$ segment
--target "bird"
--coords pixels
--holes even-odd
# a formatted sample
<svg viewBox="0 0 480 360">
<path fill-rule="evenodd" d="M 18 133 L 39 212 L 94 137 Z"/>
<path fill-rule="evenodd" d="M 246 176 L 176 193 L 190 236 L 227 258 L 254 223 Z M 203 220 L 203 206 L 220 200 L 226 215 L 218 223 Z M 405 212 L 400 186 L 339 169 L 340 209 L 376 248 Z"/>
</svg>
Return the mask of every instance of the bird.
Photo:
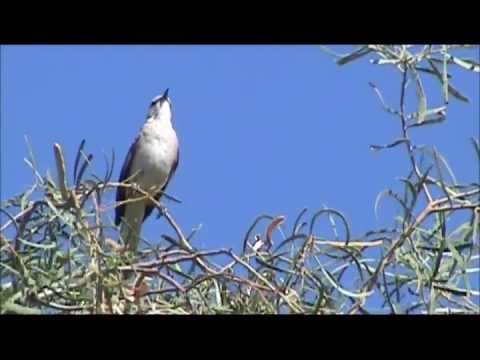
<svg viewBox="0 0 480 360">
<path fill-rule="evenodd" d="M 177 169 L 179 161 L 179 143 L 173 122 L 173 110 L 168 87 L 161 95 L 154 97 L 150 104 L 145 122 L 139 133 L 134 140 L 129 149 L 120 172 L 119 183 L 126 182 L 130 184 L 134 184 L 147 192 L 158 201 L 169 184 Z M 120 204 L 115 208 L 115 225 L 120 227 L 120 235 L 125 245 L 125 249 L 136 251 L 138 247 L 142 224 L 151 214 L 155 206 L 150 200 L 133 201 L 133 198 L 142 196 L 135 189 L 118 186 L 116 194 L 116 203 L 131 199 L 132 202 Z"/>
</svg>

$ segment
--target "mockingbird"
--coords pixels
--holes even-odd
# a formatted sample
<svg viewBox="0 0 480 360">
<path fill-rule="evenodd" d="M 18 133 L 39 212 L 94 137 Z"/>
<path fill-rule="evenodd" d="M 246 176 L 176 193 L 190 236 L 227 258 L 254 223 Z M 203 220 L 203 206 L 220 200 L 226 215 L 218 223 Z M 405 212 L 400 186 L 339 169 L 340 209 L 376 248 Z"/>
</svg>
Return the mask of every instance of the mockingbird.
<svg viewBox="0 0 480 360">
<path fill-rule="evenodd" d="M 124 182 L 127 178 L 130 183 L 134 183 L 143 190 L 148 192 L 158 201 L 175 172 L 179 161 L 179 146 L 177 136 L 172 124 L 172 106 L 167 89 L 163 94 L 154 98 L 150 105 L 145 124 L 129 149 L 120 174 L 119 182 Z M 142 224 L 154 209 L 154 205 L 147 199 L 139 201 L 134 201 L 116 207 L 115 222 L 117 226 L 121 223 L 121 236 L 128 248 L 134 251 L 137 249 Z M 118 202 L 142 196 L 132 188 L 117 187 L 116 199 Z"/>
</svg>

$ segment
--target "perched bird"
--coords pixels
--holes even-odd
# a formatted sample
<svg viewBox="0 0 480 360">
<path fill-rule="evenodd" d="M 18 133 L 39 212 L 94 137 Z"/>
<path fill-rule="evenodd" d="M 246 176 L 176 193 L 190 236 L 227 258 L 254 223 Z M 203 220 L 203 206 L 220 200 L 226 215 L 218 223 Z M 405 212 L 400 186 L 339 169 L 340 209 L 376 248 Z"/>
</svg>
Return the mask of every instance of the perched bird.
<svg viewBox="0 0 480 360">
<path fill-rule="evenodd" d="M 127 178 L 129 183 L 134 183 L 143 190 L 148 192 L 158 201 L 168 185 L 177 168 L 179 160 L 179 145 L 176 133 L 173 127 L 173 120 L 172 105 L 167 89 L 163 94 L 154 98 L 150 105 L 146 121 L 139 134 L 131 145 L 120 173 L 119 182 L 124 182 Z M 121 225 L 121 236 L 128 248 L 135 251 L 138 246 L 142 224 L 154 209 L 154 205 L 147 199 L 145 200 L 131 202 L 115 207 L 115 225 Z M 132 188 L 117 187 L 116 199 L 118 202 L 142 196 Z"/>
</svg>

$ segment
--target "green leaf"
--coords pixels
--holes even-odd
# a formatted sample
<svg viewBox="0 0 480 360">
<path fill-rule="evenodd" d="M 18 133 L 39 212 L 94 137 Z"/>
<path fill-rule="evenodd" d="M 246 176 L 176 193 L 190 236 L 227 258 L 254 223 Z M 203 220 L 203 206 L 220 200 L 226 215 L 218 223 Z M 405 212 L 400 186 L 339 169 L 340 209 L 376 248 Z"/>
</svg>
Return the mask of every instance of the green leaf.
<svg viewBox="0 0 480 360">
<path fill-rule="evenodd" d="M 447 105 L 449 100 L 448 98 L 448 94 L 449 92 L 448 90 L 449 82 L 448 77 L 447 58 L 448 57 L 444 56 L 443 61 L 443 65 L 442 84 L 444 100 L 444 101 Z"/>
<path fill-rule="evenodd" d="M 349 291 L 345 289 L 339 285 L 331 274 L 322 266 L 321 265 L 321 270 L 325 277 L 334 288 L 342 294 L 349 297 L 354 298 L 364 298 L 369 296 L 373 294 L 375 290 L 371 290 L 367 292 L 363 292 L 355 293 Z"/>
<path fill-rule="evenodd" d="M 35 167 L 29 159 L 24 158 L 25 163 L 31 168 L 34 174 L 41 184 L 43 185 L 44 183 L 43 179 L 39 172 L 37 171 Z"/>
<path fill-rule="evenodd" d="M 441 212 L 438 216 L 438 221 L 442 224 L 440 224 L 442 228 L 442 235 L 439 240 L 440 242 L 439 253 L 438 251 L 437 257 L 435 261 L 434 266 L 430 280 L 430 282 L 433 282 L 438 273 L 438 271 L 440 268 L 441 262 L 443 255 L 444 250 L 446 246 L 445 229 L 445 215 Z"/>
<path fill-rule="evenodd" d="M 334 234 L 335 240 L 339 240 L 339 236 L 337 230 L 337 228 L 335 220 L 329 212 L 328 216 L 331 227 Z"/>
<path fill-rule="evenodd" d="M 31 205 L 31 203 L 29 200 L 30 197 L 36 189 L 37 185 L 35 182 L 32 187 L 28 189 L 22 194 L 21 199 L 20 206 L 22 211 L 26 209 L 27 207 Z"/>
<path fill-rule="evenodd" d="M 216 306 L 218 307 L 222 307 L 222 301 L 220 289 L 216 280 L 213 280 L 215 294 Z"/>
<path fill-rule="evenodd" d="M 446 244 L 450 251 L 451 251 L 452 255 L 457 262 L 459 263 L 460 267 L 460 268 L 465 269 L 466 265 L 464 260 L 460 253 L 457 250 L 453 244 L 452 244 L 448 241 L 446 241 Z"/>
<path fill-rule="evenodd" d="M 440 165 L 439 161 L 440 157 L 440 156 L 434 147 L 433 151 L 434 159 L 435 166 L 436 166 L 440 184 L 442 189 L 447 197 L 450 205 L 452 206 L 453 204 L 452 200 L 448 191 L 448 187 L 445 183 Z M 449 168 L 446 169 L 451 171 Z M 451 177 L 453 174 L 452 172 Z M 453 179 L 455 180 L 454 176 Z"/>
<path fill-rule="evenodd" d="M 429 307 L 429 311 L 428 309 L 429 314 L 435 314 L 436 302 L 437 295 L 436 295 L 434 286 L 431 286 L 430 292 Z"/>
<path fill-rule="evenodd" d="M 415 69 L 420 72 L 429 73 L 427 74 L 435 75 L 435 72 L 432 70 L 427 68 L 419 67 L 421 66 L 416 66 Z M 447 74 L 447 78 L 449 79 L 453 77 L 449 74 Z"/>
<path fill-rule="evenodd" d="M 24 306 L 9 302 L 8 302 L 2 306 L 2 313 L 11 313 L 23 315 L 39 315 L 41 314 L 41 310 Z"/>
<path fill-rule="evenodd" d="M 460 225 L 449 233 L 449 238 L 456 237 L 464 238 L 470 234 L 473 230 L 473 225 L 468 222 L 466 222 Z M 460 244 L 456 244 L 457 248 L 458 246 L 459 245 L 463 245 L 461 241 Z M 465 243 L 469 243 L 468 242 L 465 238 Z"/>
<path fill-rule="evenodd" d="M 179 263 L 175 263 L 174 265 L 173 263 L 173 267 L 177 272 L 182 273 L 182 270 Z"/>
<path fill-rule="evenodd" d="M 26 134 L 24 137 L 27 146 L 28 154 L 29 152 L 29 157 L 28 159 L 34 169 L 37 169 L 37 164 L 35 159 L 33 150 L 28 136 Z"/>
<path fill-rule="evenodd" d="M 453 62 L 457 65 L 466 69 L 467 70 L 475 72 L 480 72 L 480 64 L 477 63 L 471 60 L 463 59 L 455 57 L 451 55 L 448 55 Z"/>
<path fill-rule="evenodd" d="M 417 119 L 419 124 L 420 124 L 424 121 L 427 111 L 427 100 L 422 81 L 420 76 L 417 71 L 413 68 L 411 70 L 414 75 L 417 86 L 417 94 L 419 98 L 418 103 L 418 114 Z"/>
<path fill-rule="evenodd" d="M 45 177 L 47 181 L 47 184 L 52 191 L 56 189 L 57 189 L 57 187 L 56 183 L 53 179 L 49 170 L 47 169 L 46 173 L 46 177 Z"/>
<path fill-rule="evenodd" d="M 370 150 L 375 151 L 377 151 L 385 149 L 392 148 L 400 144 L 409 142 L 409 140 L 405 138 L 400 138 L 402 139 L 398 139 L 391 143 L 386 145 L 373 145 L 373 144 L 369 146 Z"/>
<path fill-rule="evenodd" d="M 335 62 L 339 65 L 344 65 L 357 59 L 373 51 L 367 46 L 363 46 L 349 54 L 341 57 Z"/>
<path fill-rule="evenodd" d="M 450 166 L 447 161 L 439 152 L 435 151 L 436 155 L 441 162 L 442 162 L 448 173 L 450 177 L 454 184 L 455 185 L 457 185 L 458 184 L 455 176 Z"/>
<path fill-rule="evenodd" d="M 461 93 L 457 89 L 452 86 L 454 85 L 449 84 L 448 86 L 448 90 L 451 95 L 458 99 L 467 103 L 471 102 L 470 101 L 469 98 Z"/>
<path fill-rule="evenodd" d="M 42 244 L 30 242 L 19 237 L 18 240 L 25 245 L 31 247 L 46 250 L 51 249 L 56 247 L 56 244 L 54 243 L 46 244 Z"/>
<path fill-rule="evenodd" d="M 80 144 L 78 149 L 77 154 L 74 165 L 74 175 L 73 173 L 74 181 L 75 183 L 79 183 L 77 181 L 77 172 L 81 154 L 83 150 L 85 143 L 85 141 L 87 140 L 83 139 Z"/>
<path fill-rule="evenodd" d="M 375 217 L 378 219 L 378 207 L 380 203 L 381 200 L 385 197 L 391 195 L 391 190 L 384 190 L 378 194 L 375 201 L 374 208 Z"/>
<path fill-rule="evenodd" d="M 480 145 L 479 140 L 472 137 L 470 139 L 474 148 L 480 162 Z"/>
<path fill-rule="evenodd" d="M 0 262 L 0 266 L 4 267 L 7 270 L 20 278 L 22 278 L 22 276 L 19 272 L 8 265 L 2 262 Z"/>
<path fill-rule="evenodd" d="M 469 103 L 469 98 L 462 94 L 450 83 L 448 83 L 448 93 L 459 100 Z M 428 59 L 427 60 L 430 65 L 436 76 L 442 84 L 443 86 L 444 82 L 443 77 L 441 73 L 435 65 L 432 60 Z"/>
<path fill-rule="evenodd" d="M 325 208 L 316 212 L 312 217 L 310 224 L 310 229 L 309 231 L 310 235 L 313 234 L 313 230 L 315 223 L 316 219 L 321 215 L 324 214 L 328 214 L 328 215 L 332 214 L 338 216 L 342 221 L 344 225 L 345 231 L 346 242 L 348 242 L 350 238 L 351 230 L 350 232 L 350 227 L 344 215 L 340 212 L 334 209 L 326 208 Z"/>
<path fill-rule="evenodd" d="M 410 216 L 412 215 L 410 210 L 402 199 L 395 193 L 391 190 L 384 190 L 378 194 L 376 200 L 375 199 L 374 212 L 378 220 L 378 206 L 381 200 L 386 196 L 391 197 L 397 201 L 402 207 L 407 214 L 406 215 L 406 216 Z M 399 219 L 403 220 L 403 217 Z"/>
</svg>

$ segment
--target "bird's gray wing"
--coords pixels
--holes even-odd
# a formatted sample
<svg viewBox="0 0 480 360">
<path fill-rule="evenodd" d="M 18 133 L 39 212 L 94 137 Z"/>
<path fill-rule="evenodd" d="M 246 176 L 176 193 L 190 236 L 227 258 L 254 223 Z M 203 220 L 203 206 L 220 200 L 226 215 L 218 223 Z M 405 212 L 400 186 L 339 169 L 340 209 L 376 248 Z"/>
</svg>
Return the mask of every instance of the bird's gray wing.
<svg viewBox="0 0 480 360">
<path fill-rule="evenodd" d="M 131 176 L 130 170 L 131 168 L 138 144 L 140 136 L 137 137 L 134 141 L 130 147 L 123 165 L 120 173 L 119 182 L 122 182 L 130 176 Z M 115 208 L 115 223 L 118 227 L 121 221 L 121 219 L 124 215 L 125 211 L 125 205 L 122 205 Z M 129 189 L 122 187 L 117 187 L 116 200 L 118 202 L 126 200 L 127 190 Z"/>
<path fill-rule="evenodd" d="M 179 146 L 177 149 L 177 155 L 175 160 L 172 166 L 172 168 L 165 183 L 160 192 L 155 195 L 155 199 L 158 201 L 160 200 L 162 193 L 165 190 L 174 174 L 178 166 L 179 160 Z M 148 216 L 150 216 L 151 213 L 155 207 L 154 205 L 147 205 L 145 209 L 145 211 L 143 221 L 145 221 Z"/>
</svg>

